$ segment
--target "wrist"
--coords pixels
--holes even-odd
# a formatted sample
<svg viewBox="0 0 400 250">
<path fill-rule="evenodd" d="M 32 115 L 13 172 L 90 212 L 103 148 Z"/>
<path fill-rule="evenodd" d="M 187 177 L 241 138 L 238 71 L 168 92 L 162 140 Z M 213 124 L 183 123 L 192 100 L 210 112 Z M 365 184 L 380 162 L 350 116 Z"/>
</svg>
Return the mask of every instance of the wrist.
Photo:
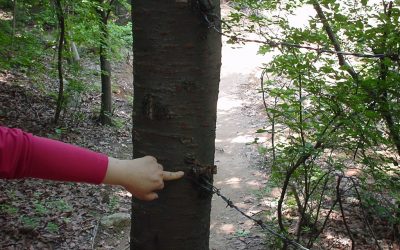
<svg viewBox="0 0 400 250">
<path fill-rule="evenodd" d="M 103 184 L 120 185 L 121 185 L 121 182 L 122 162 L 121 160 L 110 157 L 108 159 L 108 164 L 106 173 L 105 177 L 103 181 Z"/>
</svg>

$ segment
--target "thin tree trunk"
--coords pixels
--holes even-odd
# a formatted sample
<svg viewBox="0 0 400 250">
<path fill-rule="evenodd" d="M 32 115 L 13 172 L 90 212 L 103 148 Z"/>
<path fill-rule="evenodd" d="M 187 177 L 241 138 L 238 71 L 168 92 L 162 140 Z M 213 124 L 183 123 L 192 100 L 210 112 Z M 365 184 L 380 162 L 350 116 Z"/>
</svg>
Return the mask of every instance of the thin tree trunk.
<svg viewBox="0 0 400 250">
<path fill-rule="evenodd" d="M 17 0 L 14 0 L 13 3 L 13 14 L 12 29 L 12 37 L 13 41 L 15 39 L 16 27 L 16 23 L 17 7 Z"/>
<path fill-rule="evenodd" d="M 192 160 L 199 165 L 207 166 L 214 164 L 216 112 L 221 61 L 221 37 L 205 24 L 196 6 L 198 1 L 193 0 L 183 1 L 160 1 L 152 0 L 140 1 L 133 1 L 132 15 L 134 30 L 134 101 L 133 128 L 134 158 L 152 154 L 159 160 L 167 171 L 184 170 L 187 176 L 182 180 L 166 183 L 165 189 L 159 193 L 159 199 L 153 202 L 144 202 L 133 199 L 132 214 L 131 249 L 172 249 L 176 250 L 191 249 L 209 250 L 210 209 L 212 195 L 204 191 L 190 179 L 195 177 L 190 174 L 193 165 L 188 159 Z M 214 14 L 220 15 L 219 0 L 212 0 Z"/>
<path fill-rule="evenodd" d="M 55 2 L 58 21 L 59 22 L 60 32 L 58 50 L 58 64 L 57 64 L 59 80 L 59 89 L 58 93 L 57 104 L 55 113 L 54 122 L 57 123 L 59 119 L 63 104 L 64 100 L 64 91 L 63 70 L 63 52 L 65 33 L 65 23 L 64 16 L 61 4 L 61 0 L 56 0 Z"/>
<path fill-rule="evenodd" d="M 109 60 L 108 41 L 109 34 L 107 25 L 108 21 L 108 16 L 105 10 L 99 11 L 101 18 L 101 24 L 100 58 L 101 80 L 102 91 L 101 102 L 100 122 L 103 124 L 111 124 L 112 122 L 111 116 L 112 112 L 112 100 L 111 77 L 111 65 Z"/>
</svg>

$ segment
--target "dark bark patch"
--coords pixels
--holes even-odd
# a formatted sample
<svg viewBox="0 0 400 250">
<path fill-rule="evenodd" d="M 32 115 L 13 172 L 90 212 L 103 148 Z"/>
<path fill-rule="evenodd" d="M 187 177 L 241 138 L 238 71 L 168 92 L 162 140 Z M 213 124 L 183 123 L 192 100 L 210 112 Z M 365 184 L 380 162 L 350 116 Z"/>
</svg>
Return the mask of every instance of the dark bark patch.
<svg viewBox="0 0 400 250">
<path fill-rule="evenodd" d="M 195 91 L 196 89 L 196 84 L 194 82 L 188 81 L 182 81 L 178 84 L 176 84 L 175 88 L 176 92 L 179 92 L 184 91 L 188 93 L 191 93 Z"/>
<path fill-rule="evenodd" d="M 153 120 L 167 120 L 171 119 L 171 114 L 167 106 L 161 103 L 155 96 L 151 95 L 148 95 L 144 98 L 143 103 L 143 113 L 148 119 Z"/>
</svg>

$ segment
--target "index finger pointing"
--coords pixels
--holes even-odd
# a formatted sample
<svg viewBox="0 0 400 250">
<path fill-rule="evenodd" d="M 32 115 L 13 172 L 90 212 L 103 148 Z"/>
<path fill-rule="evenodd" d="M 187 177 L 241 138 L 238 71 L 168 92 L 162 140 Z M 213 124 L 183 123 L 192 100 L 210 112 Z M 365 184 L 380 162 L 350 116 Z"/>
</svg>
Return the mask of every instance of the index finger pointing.
<svg viewBox="0 0 400 250">
<path fill-rule="evenodd" d="M 163 180 L 167 181 L 176 180 L 182 178 L 184 176 L 184 172 L 180 171 L 179 172 L 175 172 L 163 171 Z"/>
</svg>

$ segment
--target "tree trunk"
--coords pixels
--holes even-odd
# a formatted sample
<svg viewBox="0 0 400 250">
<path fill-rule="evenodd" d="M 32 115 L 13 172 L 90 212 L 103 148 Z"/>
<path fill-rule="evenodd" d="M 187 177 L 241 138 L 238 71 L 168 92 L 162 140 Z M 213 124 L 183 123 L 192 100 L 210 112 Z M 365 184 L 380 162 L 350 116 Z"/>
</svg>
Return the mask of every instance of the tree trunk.
<svg viewBox="0 0 400 250">
<path fill-rule="evenodd" d="M 59 89 L 58 94 L 57 103 L 54 120 L 54 123 L 57 123 L 59 119 L 60 115 L 64 102 L 64 90 L 63 69 L 63 50 L 64 46 L 65 30 L 65 24 L 64 15 L 61 3 L 61 0 L 55 0 L 57 16 L 58 19 L 60 31 L 59 39 L 58 52 L 58 63 L 57 68 L 58 66 L 59 85 Z"/>
<path fill-rule="evenodd" d="M 111 65 L 109 60 L 108 41 L 109 34 L 107 25 L 108 21 L 108 16 L 106 10 L 100 10 L 99 13 L 101 18 L 100 31 L 101 29 L 100 54 L 100 58 L 101 80 L 102 92 L 101 99 L 101 103 L 100 122 L 103 124 L 111 124 L 112 122 L 111 116 L 112 110 L 112 100 L 111 77 Z"/>
<path fill-rule="evenodd" d="M 159 192 L 159 199 L 152 202 L 145 202 L 133 199 L 132 212 L 131 249 L 177 249 L 209 250 L 209 231 L 210 225 L 211 195 L 194 184 L 190 173 L 193 165 L 186 160 L 191 159 L 203 166 L 214 165 L 216 110 L 221 61 L 221 37 L 205 24 L 196 6 L 197 0 L 167 0 L 163 1 L 149 0 L 133 0 L 132 11 L 134 42 L 134 100 L 133 127 L 134 158 L 150 155 L 155 156 L 167 171 L 183 170 L 187 175 L 183 180 L 167 183 L 165 189 Z M 213 14 L 220 14 L 219 0 L 213 0 Z"/>
<path fill-rule="evenodd" d="M 124 5 L 117 1 L 114 5 L 115 5 L 115 12 L 116 18 L 115 23 L 122 26 L 128 24 L 130 20 L 130 13 L 129 9 L 124 6 Z"/>
<path fill-rule="evenodd" d="M 17 0 L 14 0 L 13 3 L 13 13 L 12 28 L 12 38 L 14 42 L 16 30 L 16 23 L 17 7 Z"/>
</svg>

